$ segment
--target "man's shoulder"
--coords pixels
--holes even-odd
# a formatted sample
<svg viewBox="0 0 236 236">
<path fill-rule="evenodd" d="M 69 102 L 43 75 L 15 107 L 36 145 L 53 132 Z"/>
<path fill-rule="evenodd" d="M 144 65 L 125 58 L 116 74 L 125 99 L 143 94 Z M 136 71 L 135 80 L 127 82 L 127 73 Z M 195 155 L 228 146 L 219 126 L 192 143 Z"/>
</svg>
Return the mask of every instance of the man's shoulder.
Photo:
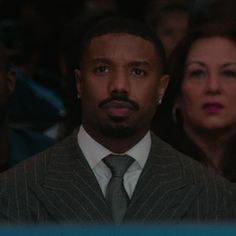
<svg viewBox="0 0 236 236">
<path fill-rule="evenodd" d="M 64 163 L 67 164 L 72 162 L 78 155 L 82 155 L 79 146 L 77 142 L 77 138 L 75 132 L 70 135 L 61 141 L 57 143 L 53 146 L 44 151 L 41 152 L 33 156 L 28 159 L 21 162 L 12 168 L 4 172 L 0 176 L 0 186 L 2 181 L 7 181 L 8 182 L 15 181 L 16 176 L 19 183 L 22 181 L 28 182 L 32 182 L 37 179 L 38 182 L 40 177 L 42 179 L 52 166 L 55 167 L 56 165 L 60 166 Z"/>
<path fill-rule="evenodd" d="M 77 136 L 76 132 L 74 132 L 62 140 L 57 143 L 46 150 L 31 157 L 28 162 L 35 162 L 37 159 L 37 162 L 43 162 L 47 164 L 51 162 L 51 161 L 58 160 L 59 157 L 62 161 L 65 159 L 67 159 L 71 157 L 74 153 L 78 153 L 80 150 L 77 140 Z M 27 163 L 27 162 L 28 161 L 24 162 Z"/>
<path fill-rule="evenodd" d="M 219 217 L 219 219 L 234 219 L 236 213 L 235 210 L 236 189 L 233 184 L 224 178 L 213 174 L 201 163 L 175 149 L 171 146 L 154 135 L 152 138 L 154 148 L 153 149 L 153 158 L 160 159 L 157 163 L 162 165 L 162 176 L 165 176 L 164 181 L 168 183 L 178 181 L 182 183 L 182 190 L 188 190 L 190 195 L 191 203 L 188 208 L 186 217 L 190 219 L 196 219 L 196 209 L 202 212 L 207 211 L 203 214 L 209 215 L 205 219 L 213 219 Z M 199 209 L 200 205 L 205 207 L 203 209 Z M 183 199 L 188 197 L 183 195 Z M 160 170 L 160 168 L 156 168 L 156 170 Z"/>
</svg>

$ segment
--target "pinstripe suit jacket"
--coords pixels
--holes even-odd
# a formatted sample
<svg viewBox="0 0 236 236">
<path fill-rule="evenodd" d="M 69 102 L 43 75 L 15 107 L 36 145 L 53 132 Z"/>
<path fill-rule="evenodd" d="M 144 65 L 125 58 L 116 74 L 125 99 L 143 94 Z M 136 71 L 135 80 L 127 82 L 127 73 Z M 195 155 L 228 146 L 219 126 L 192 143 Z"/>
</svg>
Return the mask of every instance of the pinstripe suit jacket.
<svg viewBox="0 0 236 236">
<path fill-rule="evenodd" d="M 62 142 L 32 158 L 23 162 L 14 168 L 2 174 L 0 178 L 0 223 L 6 223 L 80 223 L 111 223 L 111 214 L 95 177 L 77 143 L 76 132 Z M 126 215 L 123 223 L 145 223 L 189 221 L 210 222 L 231 220 L 235 218 L 234 204 L 229 183 L 221 178 L 209 175 L 203 166 L 173 149 L 167 144 L 152 134 L 152 145 L 149 157 L 135 189 Z"/>
</svg>

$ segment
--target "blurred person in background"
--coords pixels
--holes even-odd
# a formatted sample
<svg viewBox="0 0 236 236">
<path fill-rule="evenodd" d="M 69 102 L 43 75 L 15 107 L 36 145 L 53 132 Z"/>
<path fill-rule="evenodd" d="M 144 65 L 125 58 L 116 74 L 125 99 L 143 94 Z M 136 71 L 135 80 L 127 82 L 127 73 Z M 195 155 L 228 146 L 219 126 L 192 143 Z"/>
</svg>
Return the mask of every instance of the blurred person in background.
<svg viewBox="0 0 236 236">
<path fill-rule="evenodd" d="M 15 128 L 11 127 L 8 118 L 8 110 L 12 94 L 15 88 L 16 80 L 16 76 L 15 72 L 9 67 L 9 63 L 7 55 L 5 49 L 1 43 L 0 45 L 0 115 L 1 113 L 0 120 L 0 170 L 1 172 L 15 165 L 19 162 L 26 159 L 35 154 L 47 148 L 55 143 L 55 141 L 42 133 L 27 129 L 23 129 Z"/>
<path fill-rule="evenodd" d="M 148 23 L 161 39 L 164 46 L 166 52 L 166 56 L 169 57 L 169 56 L 176 45 L 185 35 L 187 31 L 188 27 L 188 22 L 189 12 L 192 1 L 186 0 L 176 0 L 164 1 L 150 0 L 146 8 L 144 16 L 145 21 Z"/>
<path fill-rule="evenodd" d="M 192 5 L 190 9 L 189 24 L 189 28 L 199 27 L 201 25 L 207 23 L 205 22 L 218 21 L 225 21 L 225 23 L 236 20 L 236 1 L 234 0 L 195 0 Z"/>
<path fill-rule="evenodd" d="M 56 87 L 52 88 L 45 86 L 46 82 L 42 83 L 42 76 L 44 81 L 49 82 L 45 73 L 39 73 L 42 71 L 40 61 L 41 51 L 43 47 L 43 42 L 40 27 L 34 22 L 15 20 L 2 20 L 0 23 L 0 39 L 4 44 L 9 57 L 11 70 L 14 70 L 16 77 L 16 86 L 9 105 L 9 120 L 15 127 L 26 127 L 43 132 L 56 125 L 62 121 L 66 114 L 66 109 L 62 97 L 57 92 Z M 58 138 L 57 132 L 52 137 L 56 139 Z"/>
</svg>

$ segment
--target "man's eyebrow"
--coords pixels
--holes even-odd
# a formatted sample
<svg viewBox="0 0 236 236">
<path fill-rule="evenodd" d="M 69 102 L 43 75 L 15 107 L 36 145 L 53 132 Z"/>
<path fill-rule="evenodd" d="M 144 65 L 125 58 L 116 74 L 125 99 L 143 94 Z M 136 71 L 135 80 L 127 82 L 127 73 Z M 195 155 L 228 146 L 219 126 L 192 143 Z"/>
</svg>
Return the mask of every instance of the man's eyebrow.
<svg viewBox="0 0 236 236">
<path fill-rule="evenodd" d="M 130 66 L 151 66 L 151 63 L 145 60 L 134 60 L 136 61 L 131 61 L 127 64 Z M 98 58 L 94 58 L 93 57 L 92 62 L 97 63 L 111 64 L 112 62 L 112 60 L 107 58 L 99 57 Z"/>
<path fill-rule="evenodd" d="M 106 64 L 111 63 L 111 60 L 107 58 L 100 57 L 98 58 L 94 58 L 93 57 L 92 62 L 97 63 L 108 63 Z"/>
</svg>

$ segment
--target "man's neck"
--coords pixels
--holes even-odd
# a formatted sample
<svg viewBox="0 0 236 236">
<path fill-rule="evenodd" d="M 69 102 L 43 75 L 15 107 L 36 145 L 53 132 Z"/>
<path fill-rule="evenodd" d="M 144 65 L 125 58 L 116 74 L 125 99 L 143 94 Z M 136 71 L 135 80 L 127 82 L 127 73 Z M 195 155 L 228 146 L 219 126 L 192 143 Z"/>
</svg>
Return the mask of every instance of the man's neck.
<svg viewBox="0 0 236 236">
<path fill-rule="evenodd" d="M 119 138 L 115 137 L 108 137 L 99 133 L 98 135 L 96 132 L 94 132 L 87 127 L 83 126 L 87 133 L 95 140 L 106 148 L 112 152 L 117 153 L 123 153 L 130 149 L 138 143 L 145 135 L 148 131 L 149 130 L 146 130 L 141 133 L 141 131 L 137 136 L 137 134 L 127 137 L 123 137 Z"/>
</svg>

